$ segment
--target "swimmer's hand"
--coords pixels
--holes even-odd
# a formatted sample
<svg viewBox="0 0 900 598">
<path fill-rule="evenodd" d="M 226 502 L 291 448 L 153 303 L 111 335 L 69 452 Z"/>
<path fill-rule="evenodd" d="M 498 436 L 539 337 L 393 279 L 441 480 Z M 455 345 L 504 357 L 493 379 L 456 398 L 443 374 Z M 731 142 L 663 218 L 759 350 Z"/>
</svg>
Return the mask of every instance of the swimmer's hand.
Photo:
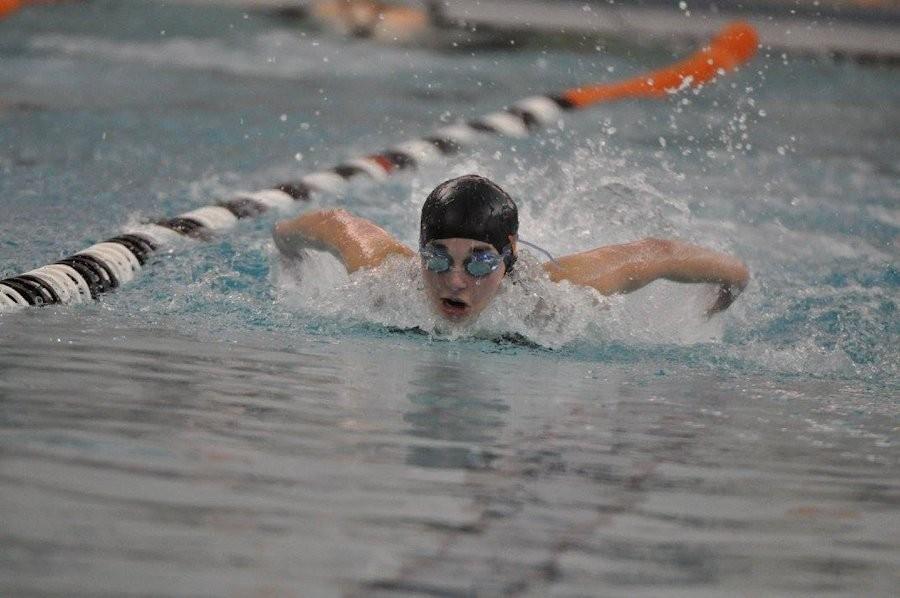
<svg viewBox="0 0 900 598">
<path fill-rule="evenodd" d="M 713 303 L 705 312 L 705 316 L 709 318 L 726 309 L 736 300 L 743 290 L 743 287 L 735 286 L 728 284 L 721 284 L 717 290 L 715 299 Z"/>
</svg>

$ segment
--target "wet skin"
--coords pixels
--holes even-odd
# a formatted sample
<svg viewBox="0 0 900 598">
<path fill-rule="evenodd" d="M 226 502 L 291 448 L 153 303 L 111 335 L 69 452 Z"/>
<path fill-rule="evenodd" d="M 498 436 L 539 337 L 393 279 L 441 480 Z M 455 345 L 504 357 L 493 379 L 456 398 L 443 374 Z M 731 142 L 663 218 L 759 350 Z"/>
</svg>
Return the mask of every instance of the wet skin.
<svg viewBox="0 0 900 598">
<path fill-rule="evenodd" d="M 462 238 L 434 239 L 430 245 L 445 251 L 451 256 L 453 263 L 449 271 L 442 273 L 430 272 L 422 262 L 422 271 L 427 295 L 432 306 L 436 312 L 451 321 L 460 322 L 474 318 L 487 306 L 498 292 L 505 274 L 505 266 L 502 262 L 500 267 L 486 276 L 478 278 L 471 275 L 464 269 L 463 262 L 474 252 L 486 252 L 499 255 L 492 245 L 476 240 Z"/>
</svg>

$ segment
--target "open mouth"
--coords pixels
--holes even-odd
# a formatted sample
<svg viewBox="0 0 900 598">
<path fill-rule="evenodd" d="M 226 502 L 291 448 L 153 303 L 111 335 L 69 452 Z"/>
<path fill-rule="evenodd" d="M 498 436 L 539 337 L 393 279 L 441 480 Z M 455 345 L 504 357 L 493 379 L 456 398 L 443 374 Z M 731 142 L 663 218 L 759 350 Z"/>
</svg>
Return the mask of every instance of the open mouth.
<svg viewBox="0 0 900 598">
<path fill-rule="evenodd" d="M 450 298 L 442 298 L 441 303 L 442 311 L 449 316 L 461 316 L 465 314 L 469 307 L 468 303 L 462 300 Z"/>
<path fill-rule="evenodd" d="M 454 299 L 448 298 L 443 298 L 442 301 L 445 305 L 455 308 L 462 308 L 469 307 L 467 303 L 461 300 Z"/>
</svg>

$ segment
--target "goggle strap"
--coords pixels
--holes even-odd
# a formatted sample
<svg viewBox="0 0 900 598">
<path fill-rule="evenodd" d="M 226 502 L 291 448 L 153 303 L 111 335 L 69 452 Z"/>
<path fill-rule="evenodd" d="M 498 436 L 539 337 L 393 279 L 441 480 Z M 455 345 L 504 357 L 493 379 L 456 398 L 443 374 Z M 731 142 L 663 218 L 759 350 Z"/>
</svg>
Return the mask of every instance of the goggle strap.
<svg viewBox="0 0 900 598">
<path fill-rule="evenodd" d="M 528 247 L 536 250 L 542 253 L 547 256 L 550 260 L 552 262 L 558 266 L 560 265 L 550 252 L 544 249 L 537 245 L 523 239 L 519 236 L 518 242 Z"/>
</svg>

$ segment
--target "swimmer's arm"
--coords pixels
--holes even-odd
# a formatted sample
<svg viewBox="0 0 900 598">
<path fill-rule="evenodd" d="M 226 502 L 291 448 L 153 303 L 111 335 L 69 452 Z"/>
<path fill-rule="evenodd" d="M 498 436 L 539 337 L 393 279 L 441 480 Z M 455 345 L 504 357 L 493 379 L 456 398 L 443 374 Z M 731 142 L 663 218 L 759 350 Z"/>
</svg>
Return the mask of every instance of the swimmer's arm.
<svg viewBox="0 0 900 598">
<path fill-rule="evenodd" d="M 706 313 L 711 315 L 727 308 L 746 286 L 749 279 L 749 271 L 745 264 L 733 256 L 679 241 L 649 238 L 626 244 L 606 246 L 559 258 L 556 263 L 550 262 L 543 264 L 553 282 L 567 280 L 576 284 L 593 287 L 605 295 L 633 292 L 656 280 L 663 279 L 685 283 L 706 283 L 719 284 L 720 288 L 717 299 Z"/>
<path fill-rule="evenodd" d="M 383 229 L 366 219 L 354 216 L 344 209 L 308 212 L 292 219 L 278 222 L 273 231 L 275 243 L 280 252 L 287 257 L 298 257 L 303 249 L 309 248 L 329 251 L 341 260 L 349 273 L 353 272 L 361 268 L 371 268 L 379 265 L 390 255 L 414 256 L 413 252 Z"/>
</svg>

